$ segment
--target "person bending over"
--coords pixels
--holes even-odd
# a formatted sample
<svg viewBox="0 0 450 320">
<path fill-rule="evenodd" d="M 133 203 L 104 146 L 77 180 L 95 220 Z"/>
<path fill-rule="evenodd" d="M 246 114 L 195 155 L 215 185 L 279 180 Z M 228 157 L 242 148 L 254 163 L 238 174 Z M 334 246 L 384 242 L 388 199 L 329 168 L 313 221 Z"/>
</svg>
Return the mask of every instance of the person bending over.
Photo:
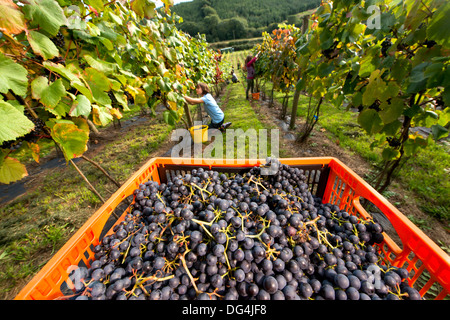
<svg viewBox="0 0 450 320">
<path fill-rule="evenodd" d="M 232 123 L 226 123 L 224 126 L 224 114 L 211 94 L 209 88 L 206 83 L 199 82 L 196 87 L 196 91 L 200 98 L 194 98 L 187 96 L 183 96 L 187 103 L 192 104 L 197 104 L 204 103 L 204 107 L 206 112 L 210 116 L 211 120 L 210 124 L 208 125 L 209 129 L 218 129 L 222 130 L 229 126 Z"/>
</svg>

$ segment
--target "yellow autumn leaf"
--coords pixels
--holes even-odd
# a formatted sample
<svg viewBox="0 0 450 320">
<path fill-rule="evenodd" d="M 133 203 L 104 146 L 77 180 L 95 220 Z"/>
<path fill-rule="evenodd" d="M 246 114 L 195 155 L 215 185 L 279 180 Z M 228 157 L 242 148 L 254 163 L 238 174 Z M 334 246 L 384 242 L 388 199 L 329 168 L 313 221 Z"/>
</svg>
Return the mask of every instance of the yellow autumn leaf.
<svg viewBox="0 0 450 320">
<path fill-rule="evenodd" d="M 25 20 L 24 16 L 17 5 L 11 0 L 0 0 L 0 30 L 1 32 L 14 35 L 14 34 L 18 34 L 27 29 L 26 28 Z"/>
<path fill-rule="evenodd" d="M 111 108 L 110 111 L 111 115 L 117 119 L 121 119 L 123 117 L 121 112 L 116 108 Z"/>
<path fill-rule="evenodd" d="M 176 102 L 172 101 L 168 101 L 168 103 L 171 109 L 173 110 L 177 110 L 177 106 Z"/>
<path fill-rule="evenodd" d="M 36 143 L 28 142 L 28 147 L 30 148 L 32 156 L 35 161 L 35 162 L 39 163 L 40 157 L 40 146 Z"/>
</svg>

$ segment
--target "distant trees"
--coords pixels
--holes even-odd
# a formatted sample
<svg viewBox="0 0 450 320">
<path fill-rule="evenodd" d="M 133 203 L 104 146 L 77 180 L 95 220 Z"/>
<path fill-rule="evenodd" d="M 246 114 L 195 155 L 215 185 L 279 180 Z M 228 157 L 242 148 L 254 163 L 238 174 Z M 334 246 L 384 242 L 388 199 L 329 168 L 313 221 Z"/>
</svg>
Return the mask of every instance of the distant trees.
<svg viewBox="0 0 450 320">
<path fill-rule="evenodd" d="M 301 22 L 295 14 L 318 7 L 322 0 L 280 0 L 275 2 L 272 0 L 230 0 L 226 1 L 216 0 L 195 0 L 191 2 L 181 3 L 173 7 L 173 11 L 183 18 L 183 22 L 178 27 L 183 31 L 193 36 L 199 33 L 205 35 L 208 42 L 213 42 L 238 39 L 261 36 L 263 32 L 270 32 L 278 27 L 278 23 L 285 21 L 289 24 L 296 24 Z"/>
<path fill-rule="evenodd" d="M 247 31 L 248 25 L 246 19 L 239 17 L 228 19 L 223 20 L 218 24 L 217 29 L 217 36 L 220 41 L 232 39 L 239 39 L 247 37 Z"/>
</svg>

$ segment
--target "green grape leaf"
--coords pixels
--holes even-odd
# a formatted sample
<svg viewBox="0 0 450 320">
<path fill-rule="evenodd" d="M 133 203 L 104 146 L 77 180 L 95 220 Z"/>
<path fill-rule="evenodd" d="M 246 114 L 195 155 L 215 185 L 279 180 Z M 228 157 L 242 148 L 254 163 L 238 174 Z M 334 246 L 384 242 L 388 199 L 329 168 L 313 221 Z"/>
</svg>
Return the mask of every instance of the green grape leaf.
<svg viewBox="0 0 450 320">
<path fill-rule="evenodd" d="M 49 85 L 47 78 L 40 76 L 35 79 L 31 84 L 32 94 L 33 99 L 39 99 L 42 104 L 49 109 L 53 109 L 57 106 L 60 101 L 62 97 L 66 95 L 66 91 L 62 79 L 59 79 Z"/>
<path fill-rule="evenodd" d="M 28 81 L 27 77 L 28 71 L 21 65 L 16 63 L 11 59 L 7 57 L 0 53 L 0 93 L 7 93 L 10 89 L 16 94 L 21 96 L 25 95 L 27 91 Z"/>
<path fill-rule="evenodd" d="M 139 16 L 143 18 L 151 19 L 154 17 L 155 13 L 155 7 L 156 7 L 155 3 L 148 0 L 135 0 L 131 2 L 132 11 L 133 10 Z"/>
<path fill-rule="evenodd" d="M 379 77 L 380 75 L 380 70 L 377 69 L 372 72 L 370 76 L 368 85 L 367 85 L 362 97 L 362 101 L 363 105 L 368 106 L 369 106 L 375 102 L 375 100 L 380 98 L 383 94 L 386 88 L 386 83 Z"/>
<path fill-rule="evenodd" d="M 419 64 L 412 69 L 411 71 L 410 78 L 410 82 L 421 82 L 425 80 L 426 80 L 427 76 L 425 73 L 425 69 L 432 63 L 429 62 L 424 62 L 420 64 Z"/>
<path fill-rule="evenodd" d="M 83 95 L 79 94 L 73 102 L 71 110 L 69 111 L 69 115 L 74 117 L 79 116 L 83 116 L 88 117 L 90 114 L 92 109 L 91 104 L 88 98 Z"/>
<path fill-rule="evenodd" d="M 179 117 L 178 113 L 174 110 L 166 110 L 165 112 L 164 110 L 163 116 L 164 120 L 167 124 L 172 125 L 172 126 L 176 124 L 176 123 L 179 119 Z"/>
<path fill-rule="evenodd" d="M 57 106 L 62 97 L 66 95 L 66 92 L 62 79 L 58 79 L 48 86 L 44 91 L 43 95 L 40 100 L 42 104 L 49 108 L 53 108 Z"/>
<path fill-rule="evenodd" d="M 49 70 L 56 73 L 69 80 L 71 85 L 78 90 L 84 95 L 93 103 L 92 91 L 85 85 L 87 84 L 82 76 L 83 75 L 77 75 L 61 64 L 57 64 L 50 61 L 44 61 L 43 65 Z"/>
<path fill-rule="evenodd" d="M 11 0 L 4 0 L 0 2 L 0 31 L 5 33 L 14 35 L 15 34 L 19 34 L 23 31 L 26 30 L 26 26 L 24 17 L 18 6 Z"/>
<path fill-rule="evenodd" d="M 169 92 L 167 96 L 168 101 L 176 102 L 178 98 L 178 95 L 174 92 Z"/>
<path fill-rule="evenodd" d="M 55 45 L 48 37 L 41 33 L 36 31 L 29 31 L 27 38 L 35 54 L 41 56 L 45 60 L 51 59 L 59 55 L 59 50 Z"/>
<path fill-rule="evenodd" d="M 397 150 L 391 147 L 385 147 L 382 152 L 382 156 L 383 160 L 388 161 L 398 159 L 399 156 L 400 158 L 400 154 L 399 150 Z"/>
<path fill-rule="evenodd" d="M 321 77 L 325 77 L 329 75 L 334 69 L 335 67 L 333 63 L 329 63 L 323 62 L 325 63 L 320 64 L 318 68 L 318 76 Z"/>
<path fill-rule="evenodd" d="M 122 91 L 118 92 L 114 91 L 113 94 L 117 101 L 122 107 L 124 111 L 130 111 L 130 108 L 129 110 L 128 105 L 126 97 Z"/>
<path fill-rule="evenodd" d="M 86 21 L 82 20 L 81 16 L 80 15 L 79 8 L 70 6 L 70 7 L 65 8 L 67 16 L 67 20 L 66 24 L 68 28 L 68 29 L 77 30 L 75 29 L 81 30 L 85 30 L 87 25 L 86 26 Z"/>
<path fill-rule="evenodd" d="M 388 124 L 392 122 L 397 120 L 402 114 L 404 109 L 404 103 L 402 99 L 398 98 L 392 98 L 390 102 L 390 103 L 386 101 L 381 104 L 380 106 L 381 112 L 380 110 L 379 115 L 382 120 L 384 124 Z"/>
<path fill-rule="evenodd" d="M 169 92 L 170 90 L 170 86 L 166 84 L 166 83 L 162 78 L 158 78 L 156 81 L 157 84 L 159 88 L 162 92 Z"/>
<path fill-rule="evenodd" d="M 14 158 L 6 157 L 0 161 L 0 183 L 8 184 L 19 180 L 28 175 L 25 165 L 24 165 Z"/>
<path fill-rule="evenodd" d="M 400 58 L 400 57 L 395 60 L 393 65 L 391 69 L 391 74 L 394 79 L 399 83 L 400 83 L 405 79 L 407 74 L 408 74 L 410 67 L 411 69 L 411 64 L 409 60 L 408 59 Z"/>
<path fill-rule="evenodd" d="M 108 39 L 103 37 L 98 37 L 99 41 L 107 48 L 107 50 L 111 51 L 114 50 L 114 46 L 112 42 Z"/>
<path fill-rule="evenodd" d="M 410 135 L 403 145 L 404 150 L 405 152 L 405 156 L 414 156 L 417 152 L 419 148 L 422 148 L 427 146 L 427 140 L 423 139 L 420 135 Z"/>
<path fill-rule="evenodd" d="M 323 50 L 329 49 L 333 44 L 334 41 L 331 30 L 325 29 L 320 34 L 320 48 Z"/>
<path fill-rule="evenodd" d="M 432 40 L 441 45 L 448 48 L 450 47 L 450 29 L 448 25 L 450 14 L 450 2 L 447 1 L 439 7 L 433 14 L 430 22 L 427 28 L 427 37 Z"/>
<path fill-rule="evenodd" d="M 413 106 L 408 107 L 404 110 L 403 115 L 407 116 L 411 118 L 412 118 L 421 112 L 422 110 L 420 106 L 416 104 L 411 105 Z"/>
<path fill-rule="evenodd" d="M 361 111 L 358 117 L 358 122 L 365 131 L 369 134 L 374 134 L 379 132 L 383 128 L 383 124 L 381 119 L 377 111 L 372 109 L 367 109 L 362 111 Z"/>
<path fill-rule="evenodd" d="M 99 12 L 103 11 L 104 7 L 103 1 L 101 0 L 86 0 L 86 3 Z"/>
<path fill-rule="evenodd" d="M 423 79 L 425 80 L 414 82 L 410 82 L 407 88 L 405 93 L 408 94 L 418 93 L 419 92 L 426 89 L 427 81 L 427 79 Z"/>
<path fill-rule="evenodd" d="M 73 103 L 72 98 L 69 96 L 63 96 L 56 106 L 52 109 L 48 108 L 46 109 L 53 114 L 58 117 L 63 117 L 67 115 L 70 111 Z"/>
<path fill-rule="evenodd" d="M 362 77 L 366 77 L 370 75 L 371 73 L 375 71 L 376 67 L 373 62 L 373 56 L 369 55 L 364 56 L 361 61 L 360 63 L 359 76 Z"/>
<path fill-rule="evenodd" d="M 434 139 L 435 140 L 437 141 L 438 140 L 448 136 L 449 134 L 449 130 L 446 128 L 440 125 L 432 125 L 431 128 L 432 135 Z"/>
<path fill-rule="evenodd" d="M 29 0 L 23 8 L 23 12 L 25 13 L 25 17 L 29 20 L 32 20 L 33 25 L 38 25 L 42 29 L 49 33 L 52 36 L 56 36 L 61 26 L 66 24 L 66 18 L 62 9 L 56 0 Z"/>
<path fill-rule="evenodd" d="M 43 64 L 45 68 L 46 68 L 51 71 L 56 73 L 71 81 L 75 81 L 79 78 L 71 71 L 64 66 L 65 65 L 55 63 L 50 61 L 45 61 Z"/>
<path fill-rule="evenodd" d="M 34 124 L 25 115 L 12 105 L 5 101 L 0 101 L 0 144 L 5 141 L 14 140 L 28 133 L 34 129 Z"/>
<path fill-rule="evenodd" d="M 419 26 L 424 20 L 427 16 L 427 12 L 424 7 L 423 3 L 424 2 L 415 0 L 413 1 L 408 1 L 406 11 L 407 9 L 407 15 L 404 23 L 405 27 L 409 29 L 410 30 L 416 30 L 420 27 Z"/>
<path fill-rule="evenodd" d="M 442 92 L 442 97 L 445 104 L 445 105 L 450 106 L 450 87 L 446 87 L 444 90 L 443 94 Z"/>
<path fill-rule="evenodd" d="M 424 75 L 428 78 L 427 82 L 427 86 L 428 88 L 432 88 L 441 86 L 444 82 L 445 78 L 444 64 L 440 62 L 436 63 L 433 63 L 427 67 L 424 73 Z"/>
<path fill-rule="evenodd" d="M 42 95 L 42 94 L 44 91 L 48 86 L 48 79 L 43 76 L 40 76 L 36 78 L 31 82 L 31 88 L 32 98 L 37 100 L 41 99 Z"/>
<path fill-rule="evenodd" d="M 87 144 L 89 137 L 89 127 L 84 119 L 78 119 L 73 121 L 67 120 L 59 120 L 53 119 L 46 123 L 51 129 L 51 135 L 54 140 L 61 148 L 67 162 L 72 159 L 76 157 L 81 156 L 87 149 Z"/>
<path fill-rule="evenodd" d="M 111 20 L 118 25 L 122 25 L 123 23 L 122 19 L 118 16 L 113 13 L 114 12 L 109 11 L 108 13 Z"/>
<path fill-rule="evenodd" d="M 105 126 L 112 121 L 113 121 L 113 117 L 108 109 L 105 107 L 94 105 L 92 105 L 92 112 L 93 120 L 94 124 L 101 126 Z"/>
<path fill-rule="evenodd" d="M 92 93 L 93 102 L 97 102 L 98 104 L 111 107 L 111 100 L 106 92 L 110 90 L 111 86 L 111 83 L 105 74 L 93 68 L 86 68 L 84 71 L 84 78 L 88 84 L 89 88 Z"/>
<path fill-rule="evenodd" d="M 384 125 L 383 129 L 379 132 L 381 133 L 381 132 L 389 136 L 395 136 L 402 126 L 402 122 L 397 120 L 395 121 L 394 121 Z"/>
<path fill-rule="evenodd" d="M 450 107 L 449 109 L 448 107 L 441 111 L 437 111 L 439 117 L 438 121 L 437 125 L 438 124 L 442 126 L 446 126 L 449 124 L 450 120 Z"/>
<path fill-rule="evenodd" d="M 86 54 L 83 57 L 91 67 L 96 69 L 106 75 L 109 75 L 115 72 L 116 72 L 118 66 L 117 64 L 108 62 L 93 58 L 92 56 Z"/>
<path fill-rule="evenodd" d="M 94 68 L 86 68 L 84 71 L 84 77 L 93 93 L 95 92 L 102 91 L 107 91 L 109 90 L 111 85 L 109 80 L 104 73 L 101 72 Z"/>
</svg>

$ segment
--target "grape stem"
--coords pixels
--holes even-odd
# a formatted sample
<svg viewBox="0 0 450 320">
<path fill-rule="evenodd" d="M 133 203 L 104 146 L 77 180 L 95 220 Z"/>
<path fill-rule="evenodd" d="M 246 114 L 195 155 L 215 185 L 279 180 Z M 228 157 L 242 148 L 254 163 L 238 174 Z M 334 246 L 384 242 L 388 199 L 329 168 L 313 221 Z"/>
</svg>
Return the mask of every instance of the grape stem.
<svg viewBox="0 0 450 320">
<path fill-rule="evenodd" d="M 150 295 L 149 294 L 143 285 L 145 282 L 150 281 L 158 282 L 172 279 L 175 276 L 173 275 L 172 275 L 164 277 L 159 277 L 155 275 L 147 277 L 140 277 L 136 276 L 136 282 L 131 290 L 129 291 L 123 290 L 125 291 L 127 295 L 135 295 L 134 290 L 139 287 L 140 288 L 144 291 L 146 295 Z"/>
<path fill-rule="evenodd" d="M 206 225 L 211 226 L 214 220 L 210 222 L 205 222 L 200 220 L 194 219 L 192 219 L 190 220 L 200 225 L 211 238 L 215 238 L 214 237 L 210 232 L 205 226 Z"/>
<path fill-rule="evenodd" d="M 163 199 L 162 198 L 161 194 L 159 193 L 161 192 L 157 192 L 156 195 L 159 200 L 165 205 L 166 205 Z"/>
<path fill-rule="evenodd" d="M 126 258 L 131 247 L 132 239 L 132 237 L 129 242 L 128 248 L 127 248 L 126 252 L 125 252 L 123 257 L 122 264 L 125 262 Z"/>
<path fill-rule="evenodd" d="M 320 218 L 320 216 L 319 216 L 314 219 L 305 223 L 304 225 L 307 226 L 312 225 L 316 231 L 318 236 L 318 240 L 322 245 L 322 241 L 332 249 L 334 249 L 337 248 L 332 245 L 331 244 L 326 237 L 326 234 L 327 232 L 320 231 L 316 223 Z"/>
<path fill-rule="evenodd" d="M 190 185 L 195 187 L 202 192 L 200 192 L 200 193 L 203 200 L 204 202 L 205 200 L 203 193 L 203 192 L 207 193 L 210 197 L 212 194 L 212 193 L 206 190 L 207 187 L 209 183 L 209 180 L 203 188 L 202 188 L 197 185 L 196 184 L 191 182 L 191 184 Z M 191 191 L 192 193 L 192 189 L 191 187 Z"/>
<path fill-rule="evenodd" d="M 251 175 L 248 181 L 248 183 L 253 182 L 256 186 L 256 190 L 259 195 L 260 193 L 260 191 L 258 187 L 260 186 L 265 190 L 267 191 L 267 189 L 262 185 L 260 181 L 261 181 L 261 178 L 257 178 L 256 182 L 253 178 L 255 177 L 252 175 Z"/>
<path fill-rule="evenodd" d="M 186 251 L 179 257 L 186 272 L 197 294 L 201 293 L 201 292 L 196 285 L 195 281 L 187 266 L 185 258 L 185 255 L 191 250 L 189 249 L 188 248 L 186 244 Z"/>
</svg>

